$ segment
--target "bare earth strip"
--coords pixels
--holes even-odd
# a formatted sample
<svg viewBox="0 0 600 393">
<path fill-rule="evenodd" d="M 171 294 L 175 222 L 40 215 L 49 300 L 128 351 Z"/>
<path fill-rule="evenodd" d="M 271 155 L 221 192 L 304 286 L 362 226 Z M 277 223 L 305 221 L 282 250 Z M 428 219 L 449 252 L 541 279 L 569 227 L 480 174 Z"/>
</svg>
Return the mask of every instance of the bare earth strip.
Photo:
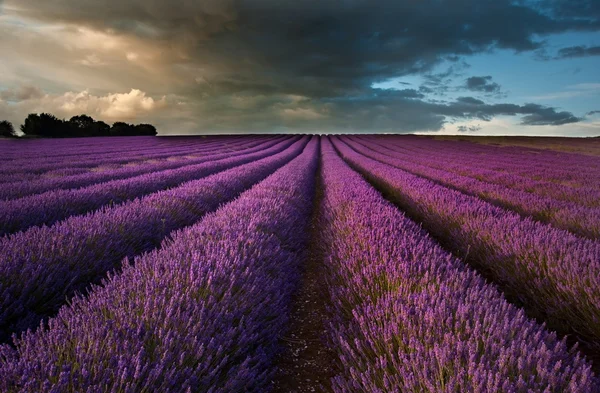
<svg viewBox="0 0 600 393">
<path fill-rule="evenodd" d="M 332 392 L 330 379 L 335 375 L 335 362 L 334 353 L 326 346 L 326 324 L 328 320 L 328 294 L 326 290 L 325 271 L 324 261 L 318 246 L 319 242 L 318 207 L 320 203 L 322 192 L 322 185 L 320 177 L 317 184 L 317 192 L 311 225 L 310 245 L 300 285 L 295 297 L 289 323 L 289 329 L 285 337 L 281 341 L 282 350 L 276 360 L 278 371 L 273 380 L 273 393 Z"/>
</svg>

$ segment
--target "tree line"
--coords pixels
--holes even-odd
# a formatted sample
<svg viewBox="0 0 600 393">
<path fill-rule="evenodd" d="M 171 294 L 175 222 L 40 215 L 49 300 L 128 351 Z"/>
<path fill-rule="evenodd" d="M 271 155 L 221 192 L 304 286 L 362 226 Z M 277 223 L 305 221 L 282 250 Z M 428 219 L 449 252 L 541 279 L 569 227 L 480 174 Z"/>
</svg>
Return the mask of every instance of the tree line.
<svg viewBox="0 0 600 393">
<path fill-rule="evenodd" d="M 33 136 L 51 138 L 86 137 L 107 136 L 156 136 L 157 132 L 156 128 L 149 124 L 139 124 L 135 125 L 122 122 L 116 122 L 111 126 L 102 121 L 97 121 L 87 115 L 82 115 L 74 116 L 69 120 L 60 119 L 53 115 L 45 113 L 40 114 L 29 114 L 20 128 L 21 132 L 26 136 Z M 18 138 L 19 136 L 13 126 L 9 121 L 0 121 L 0 137 Z"/>
</svg>

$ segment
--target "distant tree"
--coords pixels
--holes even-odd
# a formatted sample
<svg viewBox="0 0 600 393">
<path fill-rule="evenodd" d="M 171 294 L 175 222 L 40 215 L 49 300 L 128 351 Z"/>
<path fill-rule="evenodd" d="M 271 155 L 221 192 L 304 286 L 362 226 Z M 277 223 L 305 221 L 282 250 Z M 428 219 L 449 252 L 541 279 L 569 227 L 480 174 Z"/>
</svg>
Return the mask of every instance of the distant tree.
<svg viewBox="0 0 600 393">
<path fill-rule="evenodd" d="M 94 124 L 93 129 L 94 127 L 94 133 L 98 136 L 110 136 L 110 132 L 111 126 L 106 123 L 102 121 L 96 121 Z"/>
<path fill-rule="evenodd" d="M 41 127 L 41 123 L 40 116 L 37 114 L 29 114 L 22 125 L 20 127 L 21 130 L 24 134 L 29 135 L 37 135 L 37 133 Z"/>
<path fill-rule="evenodd" d="M 4 120 L 0 122 L 0 137 L 5 137 L 12 138 L 17 137 L 13 126 L 11 122 Z"/>
<path fill-rule="evenodd" d="M 123 122 L 115 122 L 112 127 L 110 131 L 110 135 L 113 136 L 130 136 L 135 135 L 135 128 L 133 125 Z"/>
<path fill-rule="evenodd" d="M 21 131 L 27 135 L 53 138 L 66 137 L 84 137 L 107 136 L 128 136 L 141 135 L 156 136 L 157 132 L 156 128 L 149 124 L 142 124 L 134 125 L 123 122 L 115 122 L 112 127 L 102 121 L 96 121 L 91 117 L 85 114 L 74 116 L 67 121 L 59 119 L 51 114 L 43 113 L 41 114 L 29 114 L 24 123 L 21 127 Z"/>
<path fill-rule="evenodd" d="M 81 114 L 83 115 L 73 116 L 69 121 L 69 122 L 72 127 L 83 131 L 92 127 L 95 122 L 93 118 L 87 115 Z"/>
<path fill-rule="evenodd" d="M 41 135 L 54 138 L 69 136 L 70 132 L 67 122 L 64 121 L 51 114 L 46 113 L 42 113 L 40 116 L 42 126 L 40 132 L 41 130 Z"/>
<path fill-rule="evenodd" d="M 136 135 L 155 136 L 157 135 L 157 131 L 155 127 L 153 125 L 147 124 L 139 124 L 135 126 L 135 129 Z"/>
<path fill-rule="evenodd" d="M 73 116 L 69 121 L 70 130 L 71 136 L 77 137 L 110 136 L 110 126 L 102 121 L 96 121 L 91 117 L 87 115 L 79 115 L 77 116 Z"/>
<path fill-rule="evenodd" d="M 70 136 L 70 128 L 68 123 L 63 120 L 59 119 L 53 115 L 45 113 L 39 115 L 35 114 L 29 114 L 24 123 L 21 127 L 21 131 L 28 135 L 36 135 L 38 136 L 54 138 Z"/>
</svg>

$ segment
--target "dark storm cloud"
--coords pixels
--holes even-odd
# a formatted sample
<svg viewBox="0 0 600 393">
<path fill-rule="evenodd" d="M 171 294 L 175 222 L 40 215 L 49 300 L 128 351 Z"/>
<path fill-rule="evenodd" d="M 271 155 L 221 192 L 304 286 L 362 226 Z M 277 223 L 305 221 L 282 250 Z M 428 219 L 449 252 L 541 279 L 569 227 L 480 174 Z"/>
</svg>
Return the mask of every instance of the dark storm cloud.
<svg viewBox="0 0 600 393">
<path fill-rule="evenodd" d="M 582 57 L 596 56 L 600 56 L 600 46 L 589 47 L 585 46 L 573 46 L 571 47 L 566 47 L 559 50 L 557 56 L 554 58 L 558 59 L 562 59 Z"/>
<path fill-rule="evenodd" d="M 555 108 L 530 103 L 522 105 L 504 103 L 496 104 L 486 104 L 482 101 L 469 97 L 461 97 L 456 100 L 456 102 L 445 105 L 441 105 L 431 109 L 443 115 L 455 118 L 478 119 L 488 121 L 494 117 L 499 115 L 510 116 L 524 115 L 521 124 L 526 125 L 559 125 L 577 122 L 581 120 L 568 111 L 557 112 Z"/>
<path fill-rule="evenodd" d="M 403 89 L 405 90 L 401 90 L 394 92 L 394 95 L 398 97 L 419 99 L 425 97 L 425 95 L 414 89 Z"/>
<path fill-rule="evenodd" d="M 585 24 L 598 26 L 600 18 L 600 2 L 593 0 L 546 0 L 537 4 L 542 12 L 556 19 L 564 19 L 577 18 L 583 27 Z M 521 2 L 527 4 L 527 0 Z"/>
<path fill-rule="evenodd" d="M 600 110 L 594 110 L 589 112 L 585 115 L 592 116 L 590 115 L 600 114 Z"/>
<path fill-rule="evenodd" d="M 465 84 L 465 88 L 469 90 L 474 91 L 489 93 L 498 93 L 500 90 L 500 85 L 492 81 L 492 76 L 473 76 L 475 77 L 470 77 L 466 80 Z"/>
<path fill-rule="evenodd" d="M 484 105 L 484 101 L 471 97 L 460 97 L 455 101 L 462 103 L 472 105 Z"/>
<path fill-rule="evenodd" d="M 374 4 L 369 1 L 340 2 L 331 0 L 285 1 L 266 0 L 258 1 L 209 0 L 194 2 L 183 0 L 109 0 L 102 2 L 94 0 L 59 0 L 50 2 L 37 0 L 13 0 L 9 2 L 27 15 L 41 19 L 81 24 L 157 40 L 157 44 L 171 42 L 181 47 L 182 57 L 173 61 L 204 62 L 222 67 L 224 73 L 213 75 L 214 82 L 218 87 L 271 92 L 273 86 L 283 93 L 327 95 L 331 92 L 367 88 L 373 82 L 392 77 L 427 70 L 443 57 L 471 54 L 495 47 L 524 51 L 538 48 L 541 44 L 533 35 L 558 32 L 573 28 L 592 28 L 587 21 L 579 22 L 575 13 L 571 19 L 555 18 L 535 9 L 506 0 L 483 3 L 479 1 L 456 0 L 435 2 L 384 0 Z M 243 83 L 247 79 L 257 80 L 254 84 Z M 231 80 L 232 74 L 239 78 Z"/>
<path fill-rule="evenodd" d="M 483 2 L 479 0 L 454 0 L 430 2 L 415 0 L 348 1 L 320 0 L 292 1 L 260 0 L 208 0 L 192 2 L 187 0 L 54 0 L 6 0 L 7 5 L 24 17 L 64 25 L 75 30 L 82 26 L 112 36 L 124 36 L 147 42 L 164 56 L 159 62 L 171 65 L 173 74 L 190 76 L 189 81 L 180 83 L 171 91 L 159 94 L 176 94 L 203 108 L 207 123 L 221 127 L 262 127 L 313 126 L 316 120 L 324 127 L 348 128 L 354 126 L 375 131 L 393 128 L 399 130 L 440 129 L 448 117 L 477 118 L 485 120 L 500 114 L 524 115 L 523 124 L 561 124 L 578 120 L 574 116 L 545 107 L 536 108 L 509 104 L 488 105 L 479 100 L 468 102 L 463 99 L 446 105 L 427 101 L 426 94 L 444 94 L 450 79 L 458 77 L 466 66 L 460 65 L 464 56 L 502 48 L 521 52 L 539 49 L 544 45 L 539 36 L 573 30 L 600 30 L 600 24 L 594 0 L 577 2 L 577 7 L 566 12 L 558 11 L 572 2 L 555 1 L 541 9 L 534 2 L 503 0 Z M 371 89 L 372 84 L 411 74 L 423 74 L 427 80 L 418 90 L 406 89 L 391 94 Z M 474 76 L 466 82 L 474 92 L 497 93 L 499 86 L 486 78 L 481 85 Z M 432 66 L 448 60 L 457 64 L 446 73 L 431 74 Z M 289 104 L 287 96 L 303 97 Z M 144 91 L 160 92 L 153 85 Z"/>
<path fill-rule="evenodd" d="M 558 112 L 553 108 L 545 107 L 535 104 L 525 104 L 525 112 L 529 111 L 531 113 L 523 117 L 521 125 L 560 125 L 579 122 L 581 119 L 566 111 Z"/>
</svg>

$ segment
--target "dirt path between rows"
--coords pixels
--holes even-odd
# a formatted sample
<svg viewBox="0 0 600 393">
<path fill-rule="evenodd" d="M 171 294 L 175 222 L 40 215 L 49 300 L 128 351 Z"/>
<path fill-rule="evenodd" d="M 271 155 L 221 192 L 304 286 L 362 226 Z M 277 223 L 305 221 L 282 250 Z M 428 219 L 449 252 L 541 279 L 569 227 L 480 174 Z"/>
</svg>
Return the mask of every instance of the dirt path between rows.
<svg viewBox="0 0 600 393">
<path fill-rule="evenodd" d="M 300 286 L 294 298 L 288 331 L 281 341 L 283 349 L 276 359 L 278 371 L 272 382 L 274 393 L 332 392 L 330 379 L 335 375 L 335 360 L 333 352 L 326 346 L 326 324 L 328 319 L 327 306 L 329 297 L 326 289 L 325 270 L 323 259 L 318 247 L 319 237 L 318 219 L 321 196 L 321 184 L 318 180 L 317 195 L 311 225 L 310 244 Z"/>
</svg>

